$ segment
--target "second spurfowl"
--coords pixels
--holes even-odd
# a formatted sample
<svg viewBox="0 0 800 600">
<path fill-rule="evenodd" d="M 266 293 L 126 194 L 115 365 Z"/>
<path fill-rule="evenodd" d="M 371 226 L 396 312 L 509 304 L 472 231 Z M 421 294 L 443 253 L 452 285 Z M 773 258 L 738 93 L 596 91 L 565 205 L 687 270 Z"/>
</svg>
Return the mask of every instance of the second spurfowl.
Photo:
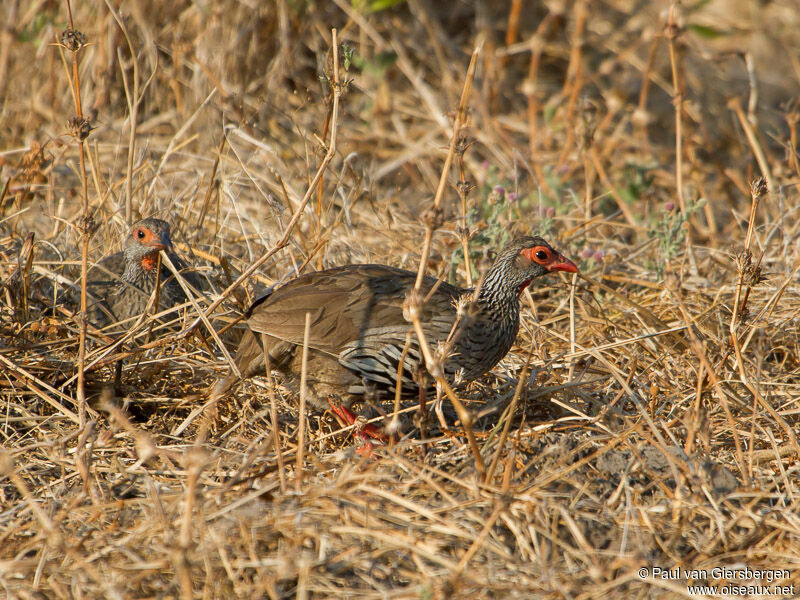
<svg viewBox="0 0 800 600">
<path fill-rule="evenodd" d="M 89 271 L 87 279 L 87 290 L 91 296 L 88 308 L 89 319 L 97 328 L 140 315 L 147 307 L 159 276 L 156 266 L 158 262 L 158 253 L 163 250 L 169 252 L 173 264 L 179 269 L 186 266 L 172 251 L 169 224 L 161 219 L 146 218 L 132 224 L 124 243 L 124 250 L 104 257 Z M 159 310 L 163 310 L 184 302 L 186 298 L 179 284 L 166 266 L 162 265 L 160 273 Z"/>
<path fill-rule="evenodd" d="M 330 403 L 336 413 L 352 423 L 352 415 L 333 401 L 338 397 L 350 402 L 368 394 L 391 397 L 395 394 L 399 361 L 404 360 L 401 383 L 404 395 L 418 393 L 419 369 L 426 364 L 414 333 L 404 356 L 408 331 L 414 331 L 411 324 L 404 316 L 404 304 L 415 283 L 416 273 L 384 265 L 365 264 L 343 266 L 300 276 L 256 301 L 245 314 L 249 329 L 241 340 L 235 361 L 243 377 L 251 377 L 265 372 L 264 351 L 269 353 L 271 368 L 283 374 L 289 387 L 298 389 L 306 313 L 311 314 L 307 374 L 310 403 L 319 409 Z M 475 290 L 459 288 L 426 276 L 421 291 L 425 300 L 419 319 L 431 350 L 449 339 L 449 351 L 442 364 L 443 373 L 453 384 L 462 385 L 474 380 L 493 368 L 508 352 L 515 340 L 519 328 L 520 294 L 531 281 L 554 271 L 577 272 L 577 266 L 539 237 L 519 237 L 504 247 Z M 211 398 L 220 398 L 238 379 L 231 374 L 214 387 Z"/>
</svg>

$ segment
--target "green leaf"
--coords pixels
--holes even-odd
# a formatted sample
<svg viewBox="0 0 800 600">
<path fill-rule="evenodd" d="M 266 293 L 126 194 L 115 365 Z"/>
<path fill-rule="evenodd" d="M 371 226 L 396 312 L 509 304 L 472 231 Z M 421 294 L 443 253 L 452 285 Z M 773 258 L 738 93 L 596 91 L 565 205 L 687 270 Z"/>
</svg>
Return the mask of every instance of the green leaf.
<svg viewBox="0 0 800 600">
<path fill-rule="evenodd" d="M 729 35 L 728 32 L 724 32 L 709 26 L 694 24 L 690 24 L 686 28 L 704 39 L 717 39 Z"/>
<path fill-rule="evenodd" d="M 404 0 L 351 0 L 352 6 L 363 13 L 377 13 L 392 8 L 406 1 Z"/>
<path fill-rule="evenodd" d="M 346 42 L 343 43 L 344 67 L 345 71 L 349 71 L 351 63 L 352 63 L 354 55 L 354 49 L 349 46 Z"/>
</svg>

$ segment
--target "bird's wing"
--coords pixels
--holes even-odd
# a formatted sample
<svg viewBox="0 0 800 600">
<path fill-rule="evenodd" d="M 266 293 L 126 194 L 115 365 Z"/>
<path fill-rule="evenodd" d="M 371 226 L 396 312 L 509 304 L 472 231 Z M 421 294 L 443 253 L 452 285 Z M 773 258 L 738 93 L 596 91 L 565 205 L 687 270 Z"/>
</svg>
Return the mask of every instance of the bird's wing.
<svg viewBox="0 0 800 600">
<path fill-rule="evenodd" d="M 125 260 L 123 252 L 117 252 L 103 258 L 90 268 L 87 274 L 87 285 L 91 291 L 92 289 L 101 290 L 109 290 L 115 287 L 122 281 L 121 277 L 125 268 Z M 105 295 L 109 292 L 99 292 Z"/>
<path fill-rule="evenodd" d="M 381 354 L 380 345 L 393 345 L 396 340 L 403 346 L 406 333 L 412 327 L 403 316 L 403 303 L 407 292 L 413 285 L 416 275 L 408 271 L 380 265 L 356 265 L 303 275 L 255 302 L 251 308 L 248 324 L 253 331 L 270 335 L 298 345 L 303 344 L 306 313 L 311 315 L 309 347 L 337 357 L 341 354 Z M 434 314 L 451 310 L 454 317 L 451 298 L 458 295 L 459 289 L 441 282 L 423 311 L 423 321 L 430 322 Z M 429 290 L 438 281 L 427 277 L 422 291 Z"/>
</svg>

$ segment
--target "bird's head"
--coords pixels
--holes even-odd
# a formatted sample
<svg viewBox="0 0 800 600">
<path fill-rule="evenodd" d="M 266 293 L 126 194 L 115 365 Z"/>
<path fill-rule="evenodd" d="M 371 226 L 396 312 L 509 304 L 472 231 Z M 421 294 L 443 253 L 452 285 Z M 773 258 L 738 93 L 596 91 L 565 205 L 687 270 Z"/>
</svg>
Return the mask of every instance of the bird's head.
<svg viewBox="0 0 800 600">
<path fill-rule="evenodd" d="M 507 283 L 516 286 L 517 294 L 521 293 L 532 280 L 551 272 L 560 271 L 572 273 L 578 273 L 578 268 L 574 263 L 552 247 L 549 243 L 539 236 L 526 236 L 517 238 L 504 247 L 498 255 L 491 271 L 497 271 Z"/>
<path fill-rule="evenodd" d="M 153 218 L 147 218 L 134 223 L 126 240 L 125 249 L 125 257 L 128 262 L 140 264 L 144 270 L 151 271 L 155 269 L 158 251 L 171 249 L 170 228 L 168 223 L 162 220 Z"/>
</svg>

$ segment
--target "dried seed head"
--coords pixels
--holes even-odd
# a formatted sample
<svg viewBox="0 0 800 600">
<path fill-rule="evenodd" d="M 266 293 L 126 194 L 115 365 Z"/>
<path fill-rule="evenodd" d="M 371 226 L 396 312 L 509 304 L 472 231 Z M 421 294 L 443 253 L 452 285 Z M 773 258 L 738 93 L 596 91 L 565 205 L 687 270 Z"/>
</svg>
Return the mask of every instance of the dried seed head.
<svg viewBox="0 0 800 600">
<path fill-rule="evenodd" d="M 423 212 L 421 215 L 422 222 L 431 230 L 435 230 L 441 227 L 444 222 L 444 214 L 442 209 L 438 207 L 431 207 Z"/>
<path fill-rule="evenodd" d="M 448 360 L 452 352 L 451 345 L 446 343 L 442 341 L 438 341 L 436 346 L 433 350 L 433 357 L 434 361 L 437 365 L 441 365 Z"/>
<path fill-rule="evenodd" d="M 756 265 L 751 267 L 745 275 L 744 283 L 749 286 L 753 287 L 763 282 L 766 278 L 762 274 L 760 266 Z"/>
<path fill-rule="evenodd" d="M 663 36 L 669 43 L 673 43 L 682 32 L 684 23 L 682 18 L 676 9 L 676 5 L 672 4 L 670 9 L 666 11 L 665 20 L 665 24 L 663 30 Z"/>
<path fill-rule="evenodd" d="M 759 260 L 755 265 L 752 258 L 752 253 L 749 249 L 745 249 L 737 256 L 735 260 L 738 272 L 742 278 L 743 285 L 753 287 L 764 281 Z"/>
<path fill-rule="evenodd" d="M 457 191 L 461 197 L 466 197 L 476 186 L 467 180 L 457 182 Z"/>
<path fill-rule="evenodd" d="M 755 199 L 759 199 L 768 193 L 768 189 L 767 182 L 765 177 L 761 176 L 751 182 L 751 196 Z"/>
<path fill-rule="evenodd" d="M 742 275 L 746 275 L 748 271 L 752 269 L 752 253 L 749 249 L 745 249 L 739 254 L 737 256 L 735 260 L 738 272 Z"/>
<path fill-rule="evenodd" d="M 87 38 L 81 31 L 68 28 L 61 32 L 59 40 L 62 45 L 73 53 L 79 51 L 87 42 Z"/>
<path fill-rule="evenodd" d="M 592 146 L 597 125 L 597 116 L 598 110 L 596 105 L 588 99 L 584 99 L 581 108 L 581 119 L 578 125 L 577 131 L 581 144 L 582 149 L 587 149 Z"/>
<path fill-rule="evenodd" d="M 749 319 L 750 314 L 747 306 L 742 306 L 738 312 L 738 323 L 746 323 Z"/>
<path fill-rule="evenodd" d="M 80 218 L 78 225 L 78 230 L 81 234 L 85 234 L 91 236 L 95 231 L 98 227 L 92 216 L 88 216 Z"/>
<path fill-rule="evenodd" d="M 89 119 L 82 117 L 76 117 L 68 121 L 68 127 L 70 130 L 70 134 L 82 141 L 84 141 L 89 135 L 93 128 Z"/>
<path fill-rule="evenodd" d="M 463 155 L 473 143 L 473 139 L 463 134 L 459 136 L 459 137 L 456 143 L 455 150 L 455 154 Z"/>
<path fill-rule="evenodd" d="M 664 29 L 664 37 L 669 41 L 675 40 L 681 32 L 680 28 L 677 24 L 673 23 L 668 23 Z"/>
</svg>

